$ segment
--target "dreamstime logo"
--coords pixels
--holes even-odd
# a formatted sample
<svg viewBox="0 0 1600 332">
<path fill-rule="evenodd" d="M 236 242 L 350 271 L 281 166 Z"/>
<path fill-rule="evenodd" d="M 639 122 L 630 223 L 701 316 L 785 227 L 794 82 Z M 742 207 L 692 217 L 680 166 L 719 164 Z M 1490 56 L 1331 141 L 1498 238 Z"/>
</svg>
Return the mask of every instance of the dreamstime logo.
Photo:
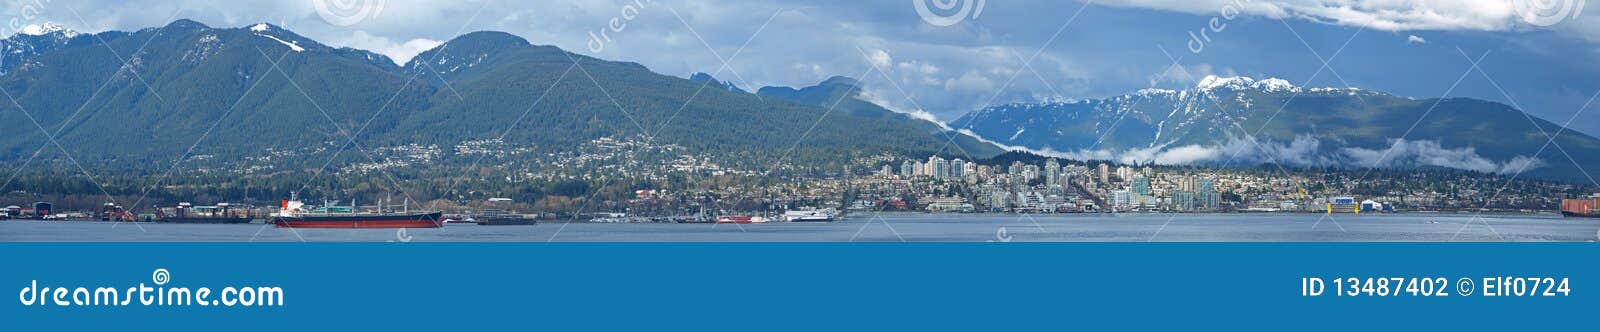
<svg viewBox="0 0 1600 332">
<path fill-rule="evenodd" d="M 1012 242 L 1013 236 L 1009 234 L 1007 227 L 1002 226 L 997 229 L 994 240 L 989 240 L 985 242 L 1000 242 L 1005 243 Z"/>
<path fill-rule="evenodd" d="M 1188 32 L 1189 40 L 1186 44 L 1188 50 L 1195 54 L 1201 54 L 1209 44 L 1213 43 L 1213 35 L 1223 33 L 1228 27 L 1228 23 L 1240 17 L 1244 12 L 1244 6 L 1254 0 L 1237 0 L 1219 8 L 1218 15 L 1210 18 L 1206 22 L 1200 29 L 1194 31 Z"/>
<path fill-rule="evenodd" d="M 1512 0 L 1513 4 L 1516 11 L 1526 23 L 1546 27 L 1558 24 L 1569 18 L 1577 19 L 1580 15 L 1586 0 Z"/>
<path fill-rule="evenodd" d="M 107 287 L 84 287 L 56 286 L 45 282 L 43 288 L 38 280 L 33 280 L 19 291 L 18 298 L 23 306 L 95 307 L 153 306 L 162 307 L 207 306 L 236 307 L 280 307 L 284 305 L 284 289 L 276 286 L 264 286 L 224 287 L 215 292 L 209 287 L 171 287 L 172 275 L 166 268 L 158 268 L 151 273 L 150 281 L 153 285 L 142 282 L 125 288 Z"/>
<path fill-rule="evenodd" d="M 618 15 L 609 19 L 601 29 L 589 33 L 590 39 L 587 44 L 590 51 L 597 54 L 603 52 L 608 44 L 613 43 L 612 35 L 622 33 L 626 30 L 630 23 L 640 15 L 640 11 L 646 8 L 646 3 L 653 3 L 653 0 L 633 0 L 631 4 L 627 4 L 620 8 Z"/>
<path fill-rule="evenodd" d="M 386 0 L 312 0 L 312 4 L 321 18 L 327 23 L 338 26 L 352 26 L 370 18 L 378 16 L 383 10 Z"/>
<path fill-rule="evenodd" d="M 406 228 L 399 228 L 396 232 L 396 240 L 389 240 L 388 242 L 408 243 L 412 241 L 414 237 L 409 235 Z"/>
<path fill-rule="evenodd" d="M 966 20 L 970 14 L 970 19 L 976 19 L 981 15 L 987 0 L 912 0 L 914 7 L 921 18 L 928 24 L 941 27 L 953 26 Z M 928 5 L 932 2 L 932 8 Z"/>
<path fill-rule="evenodd" d="M 166 268 L 160 268 L 155 270 L 152 274 L 152 281 L 157 285 L 164 285 L 169 282 L 171 277 L 170 273 Z"/>
</svg>

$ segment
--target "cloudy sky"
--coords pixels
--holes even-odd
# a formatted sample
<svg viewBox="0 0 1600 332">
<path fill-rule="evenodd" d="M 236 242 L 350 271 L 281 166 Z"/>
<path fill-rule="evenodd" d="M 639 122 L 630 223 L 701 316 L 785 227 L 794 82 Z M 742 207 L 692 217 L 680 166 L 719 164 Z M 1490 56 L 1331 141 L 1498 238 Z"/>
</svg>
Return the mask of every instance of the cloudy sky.
<svg viewBox="0 0 1600 332">
<path fill-rule="evenodd" d="M 217 27 L 238 27 L 269 21 L 327 44 L 374 50 L 401 61 L 462 33 L 487 29 L 514 33 L 532 41 L 606 59 L 639 62 L 660 73 L 682 77 L 705 71 L 750 90 L 768 85 L 807 86 L 836 75 L 862 78 L 873 101 L 904 112 L 922 112 L 946 121 L 985 105 L 1058 99 L 1100 98 L 1149 87 L 1186 88 L 1205 75 L 1279 77 L 1304 86 L 1358 87 L 1417 97 L 1469 97 L 1510 103 L 1557 124 L 1571 122 L 1578 131 L 1600 134 L 1600 122 L 1579 111 L 1600 89 L 1600 10 L 1579 0 L 1544 0 L 1546 8 L 1531 0 L 1111 0 L 1089 1 L 850 0 L 830 1 L 754 0 L 730 1 L 678 0 L 465 0 L 443 1 L 392 0 L 152 1 L 92 0 L 5 0 L 3 34 L 10 35 L 28 24 L 54 23 L 81 31 L 130 30 L 160 26 L 180 17 Z M 613 19 L 624 29 L 607 29 Z"/>
</svg>

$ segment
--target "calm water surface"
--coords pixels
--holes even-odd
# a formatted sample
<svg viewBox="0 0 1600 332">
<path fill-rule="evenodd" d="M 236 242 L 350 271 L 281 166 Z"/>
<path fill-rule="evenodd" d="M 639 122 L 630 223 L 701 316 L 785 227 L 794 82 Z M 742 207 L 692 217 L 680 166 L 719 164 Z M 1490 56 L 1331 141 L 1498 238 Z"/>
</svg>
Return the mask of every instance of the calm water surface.
<svg viewBox="0 0 1600 332">
<path fill-rule="evenodd" d="M 0 221 L 0 242 L 56 241 L 75 242 L 527 242 L 559 241 L 608 242 L 836 242 L 862 241 L 883 242 L 913 241 L 1120 242 L 1160 241 L 1205 242 L 1392 242 L 1500 241 L 1511 242 L 1593 242 L 1600 238 L 1600 220 L 1536 216 L 1482 216 L 1447 214 L 1347 215 L 1295 214 L 1269 215 L 1237 214 L 1201 215 L 1146 214 L 1130 215 L 998 215 L 859 214 L 846 221 L 830 223 L 774 223 L 745 225 L 721 224 L 612 224 L 548 222 L 533 226 L 505 226 L 451 225 L 436 229 L 373 229 L 369 230 L 281 229 L 258 223 L 242 225 L 203 225 L 85 222 Z"/>
</svg>

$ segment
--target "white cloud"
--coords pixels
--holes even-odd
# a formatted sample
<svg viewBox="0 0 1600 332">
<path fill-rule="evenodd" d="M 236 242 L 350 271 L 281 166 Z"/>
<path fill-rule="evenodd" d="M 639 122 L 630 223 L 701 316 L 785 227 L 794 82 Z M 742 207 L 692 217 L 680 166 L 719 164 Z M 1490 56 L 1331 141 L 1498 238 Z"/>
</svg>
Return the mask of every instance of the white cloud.
<svg viewBox="0 0 1600 332">
<path fill-rule="evenodd" d="M 1173 165 L 1184 165 L 1215 160 L 1221 156 L 1220 151 L 1215 149 L 1207 148 L 1196 145 L 1189 145 L 1165 150 L 1155 155 L 1152 159 L 1155 163 Z"/>
<path fill-rule="evenodd" d="M 914 61 L 899 62 L 896 67 L 902 82 L 934 86 L 941 85 L 943 81 L 938 78 L 943 69 L 930 63 L 912 60 Z"/>
<path fill-rule="evenodd" d="M 1204 78 L 1209 76 L 1228 77 L 1233 77 L 1240 76 L 1236 71 L 1231 68 L 1215 68 L 1212 64 L 1200 63 L 1200 64 L 1172 66 L 1162 69 L 1166 70 L 1150 78 L 1150 85 L 1155 86 L 1163 84 L 1174 84 L 1182 86 L 1191 86 L 1199 82 Z"/>
<path fill-rule="evenodd" d="M 1387 167 L 1430 166 L 1469 170 L 1488 173 L 1499 173 L 1503 174 L 1514 173 L 1542 167 L 1544 163 L 1538 159 L 1526 156 L 1517 156 L 1503 163 L 1496 162 L 1480 155 L 1471 147 L 1452 149 L 1443 148 L 1439 141 L 1411 141 L 1403 139 L 1395 139 L 1389 148 L 1378 150 L 1355 148 L 1343 148 L 1343 153 L 1352 159 L 1351 162 L 1363 167 Z"/>
<path fill-rule="evenodd" d="M 1027 147 L 1007 145 L 1002 143 L 987 139 L 968 129 L 963 128 L 955 131 L 959 133 L 970 137 L 982 142 L 996 146 L 1008 151 L 1022 151 L 1044 156 L 1063 158 L 1087 160 L 1105 160 L 1107 159 L 1085 158 L 1079 158 L 1069 153 L 1065 153 L 1049 149 L 1032 149 Z"/>
<path fill-rule="evenodd" d="M 396 42 L 384 37 L 372 35 L 364 31 L 358 30 L 344 38 L 327 42 L 331 45 L 367 50 L 388 56 L 399 65 L 403 65 L 417 54 L 441 45 L 441 41 L 429 39 L 414 39 L 403 42 Z"/>
<path fill-rule="evenodd" d="M 1032 149 L 996 144 L 1011 150 L 1026 151 L 1048 156 L 1082 160 L 1106 160 L 1129 164 L 1196 165 L 1212 165 L 1226 163 L 1231 166 L 1258 164 L 1275 164 L 1299 167 L 1372 167 L 1393 168 L 1416 167 L 1438 167 L 1501 174 L 1509 174 L 1531 170 L 1546 166 L 1542 160 L 1527 156 L 1519 156 L 1500 162 L 1481 156 L 1471 147 L 1453 149 L 1443 148 L 1439 141 L 1410 141 L 1397 138 L 1388 149 L 1343 148 L 1334 153 L 1324 153 L 1321 140 L 1303 135 L 1288 143 L 1232 138 L 1225 144 L 1205 146 L 1191 145 L 1172 147 L 1164 145 L 1147 148 L 1116 150 L 1107 149 L 1061 152 L 1050 149 Z"/>
<path fill-rule="evenodd" d="M 946 91 L 957 92 L 982 93 L 992 92 L 995 88 L 995 82 L 987 77 L 975 71 L 968 71 L 958 78 L 948 80 L 945 85 Z"/>
<path fill-rule="evenodd" d="M 1427 44 L 1427 40 L 1421 37 L 1414 35 L 1409 35 L 1407 38 L 1407 43 L 1416 44 Z"/>
<path fill-rule="evenodd" d="M 1498 31 L 1528 26 L 1523 15 L 1514 8 L 1512 1 L 1498 0 L 1295 0 L 1269 1 L 1232 0 L 1106 0 L 1098 3 L 1114 6 L 1143 8 L 1184 12 L 1198 15 L 1221 16 L 1225 10 L 1272 18 L 1297 18 L 1326 23 L 1388 31 L 1433 30 L 1473 30 Z"/>
<path fill-rule="evenodd" d="M 891 70 L 893 67 L 893 60 L 889 53 L 880 49 L 875 49 L 869 53 L 868 61 L 875 67 L 881 70 Z"/>
<path fill-rule="evenodd" d="M 857 96 L 857 98 L 883 107 L 891 111 L 907 115 L 913 118 L 928 121 L 938 125 L 946 130 L 951 129 L 942 121 L 941 121 L 933 114 L 921 109 L 903 109 L 892 106 L 896 104 L 891 102 L 886 98 L 886 94 L 880 91 L 869 88 L 863 88 Z"/>
<path fill-rule="evenodd" d="M 915 61 L 900 62 L 897 67 L 902 70 L 913 71 L 921 74 L 930 75 L 938 74 L 940 70 L 938 67 L 928 63 Z"/>
<path fill-rule="evenodd" d="M 835 75 L 862 76 L 864 83 L 885 89 L 894 109 L 922 109 L 948 119 L 993 104 L 1120 95 L 1155 82 L 1188 86 L 1205 75 L 1238 76 L 1231 70 L 1292 76 L 1302 50 L 1298 39 L 1242 38 L 1246 31 L 1229 30 L 1229 50 L 1291 51 L 1286 59 L 1237 57 L 1219 58 L 1223 52 L 1181 59 L 1186 64 L 1213 62 L 1218 68 L 1190 64 L 1194 77 L 1153 75 L 1171 63 L 1149 45 L 1182 39 L 1205 18 L 1220 15 L 1225 5 L 1240 4 L 1244 15 L 1394 29 L 1515 29 L 1523 25 L 1506 0 L 1100 0 L 1093 3 L 1157 10 L 1087 10 L 1082 17 L 1101 24 L 1085 35 L 1078 23 L 1054 40 L 1052 34 L 1080 4 L 1072 1 L 993 2 L 983 24 L 966 24 L 960 29 L 932 29 L 901 1 L 864 1 L 826 5 L 794 0 L 710 2 L 699 0 L 646 0 L 627 30 L 607 35 L 613 40 L 597 58 L 638 62 L 657 72 L 672 75 L 717 71 L 726 62 L 731 66 L 720 75 L 748 86 L 804 86 Z M 589 40 L 631 1 L 595 1 L 389 0 L 380 15 L 349 27 L 334 26 L 322 21 L 309 1 L 213 0 L 130 1 L 74 0 L 75 14 L 53 5 L 29 23 L 57 22 L 81 31 L 134 30 L 165 25 L 175 14 L 217 27 L 240 27 L 266 21 L 325 44 L 373 50 L 402 63 L 424 49 L 467 32 L 485 30 L 509 32 L 539 44 L 587 54 Z M 1587 16 L 1551 28 L 1578 30 L 1600 43 L 1600 24 L 1591 5 Z M 868 63 L 884 64 L 887 78 L 861 74 Z M 1198 15 L 1159 22 L 1143 20 L 1171 16 L 1153 11 L 1175 11 Z M 1355 74 L 1354 81 L 1389 82 L 1383 74 Z M 1378 52 L 1357 41 L 1351 51 Z M 1371 87 L 1396 91 L 1385 82 Z M 1237 30 L 1256 23 L 1235 22 Z M 883 80 L 894 80 L 898 89 L 891 89 Z M 1558 60 L 1582 57 L 1564 53 Z M 1572 50 L 1552 47 L 1552 53 Z M 1301 30 L 1307 36 L 1322 32 Z"/>
<path fill-rule="evenodd" d="M 1499 171 L 1502 174 L 1518 174 L 1541 167 L 1545 165 L 1543 161 L 1537 158 L 1519 155 L 1510 160 L 1503 163 Z"/>
</svg>

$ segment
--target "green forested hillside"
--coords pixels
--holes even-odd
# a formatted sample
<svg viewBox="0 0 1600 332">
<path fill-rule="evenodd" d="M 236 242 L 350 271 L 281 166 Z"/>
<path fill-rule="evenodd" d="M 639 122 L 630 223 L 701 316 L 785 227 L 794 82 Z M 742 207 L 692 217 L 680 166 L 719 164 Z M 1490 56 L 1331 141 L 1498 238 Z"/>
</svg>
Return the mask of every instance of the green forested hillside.
<svg viewBox="0 0 1600 332">
<path fill-rule="evenodd" d="M 800 142 L 797 158 L 823 157 L 844 151 L 930 153 L 941 149 L 948 138 L 935 124 L 906 117 L 848 111 L 830 113 L 813 103 L 755 96 L 652 72 L 638 64 L 607 61 L 532 44 L 516 36 L 495 32 L 470 33 L 422 54 L 404 66 L 385 65 L 387 58 L 363 51 L 330 48 L 273 25 L 226 29 L 210 28 L 193 21 L 178 21 L 164 28 L 146 29 L 107 40 L 116 54 L 97 44 L 81 45 L 34 56 L 0 81 L 26 112 L 7 102 L 0 116 L 17 134 L 0 137 L 0 160 L 26 159 L 45 141 L 27 115 L 49 131 L 61 130 L 58 139 L 73 156 L 90 161 L 117 161 L 108 167 L 155 167 L 181 156 L 197 140 L 196 153 L 233 157 L 258 155 L 269 149 L 291 149 L 347 140 L 343 133 L 359 133 L 358 144 L 380 146 L 414 143 L 446 145 L 508 133 L 506 139 L 519 144 L 554 148 L 602 137 L 643 136 L 659 133 L 659 141 L 705 151 L 733 153 L 745 158 L 774 158 L 790 145 Z M 964 138 L 958 141 L 977 153 L 994 154 L 1000 151 Z M 815 124 L 815 128 L 803 141 L 798 138 Z M 119 57 L 133 62 L 122 68 Z"/>
</svg>

